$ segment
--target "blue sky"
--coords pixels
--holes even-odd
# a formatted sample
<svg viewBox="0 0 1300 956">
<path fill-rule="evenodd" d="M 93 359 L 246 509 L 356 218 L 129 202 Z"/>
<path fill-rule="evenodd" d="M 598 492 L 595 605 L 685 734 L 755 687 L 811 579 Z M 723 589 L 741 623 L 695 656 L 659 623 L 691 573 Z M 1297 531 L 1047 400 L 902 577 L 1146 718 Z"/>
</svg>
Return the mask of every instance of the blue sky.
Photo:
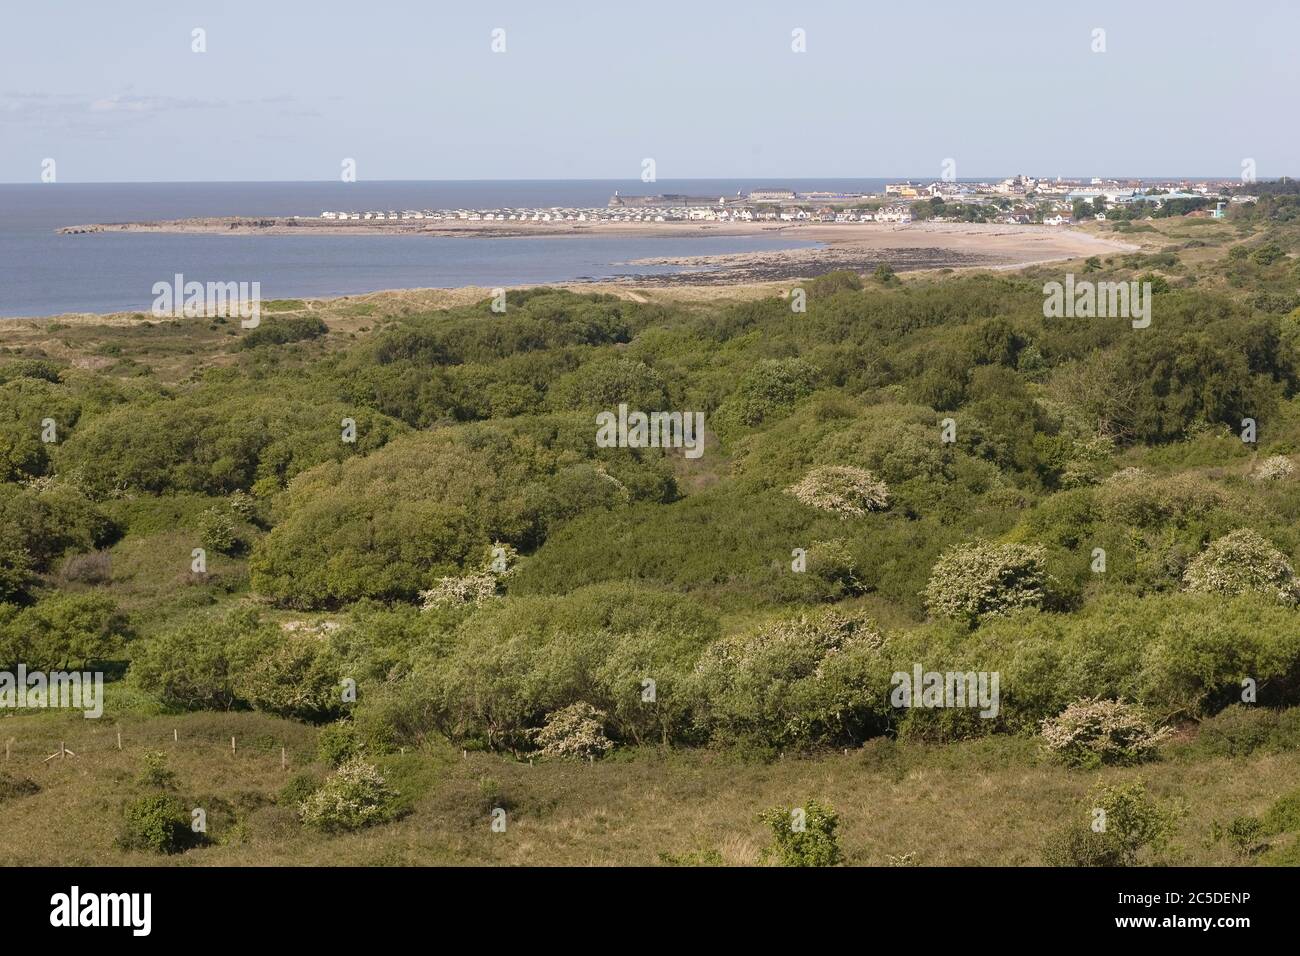
<svg viewBox="0 0 1300 956">
<path fill-rule="evenodd" d="M 0 182 L 39 182 L 42 159 L 55 158 L 59 181 L 337 180 L 342 159 L 355 158 L 359 179 L 637 178 L 643 157 L 654 158 L 659 179 L 705 177 L 936 176 L 949 156 L 961 178 L 1001 175 L 1238 175 L 1243 158 L 1254 158 L 1259 177 L 1300 174 L 1300 131 L 1295 122 L 1300 76 L 1300 4 L 1279 0 L 1245 4 L 1183 2 L 767 2 L 487 2 L 291 0 L 46 0 L 7 3 L 0 13 Z M 206 29 L 207 53 L 191 52 L 191 30 Z M 505 29 L 506 53 L 490 50 L 494 28 Z M 1093 29 L 1105 29 L 1106 53 L 1092 53 Z M 795 28 L 806 31 L 806 53 L 790 49 Z"/>
</svg>

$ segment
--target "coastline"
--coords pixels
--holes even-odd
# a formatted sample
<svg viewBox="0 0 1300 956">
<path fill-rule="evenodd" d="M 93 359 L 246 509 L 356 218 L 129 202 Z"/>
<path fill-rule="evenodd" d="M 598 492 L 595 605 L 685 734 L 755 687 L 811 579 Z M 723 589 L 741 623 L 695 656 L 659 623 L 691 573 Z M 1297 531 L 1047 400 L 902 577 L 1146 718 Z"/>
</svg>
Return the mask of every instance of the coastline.
<svg viewBox="0 0 1300 956">
<path fill-rule="evenodd" d="M 646 257 L 614 263 L 631 267 L 659 266 L 681 270 L 651 275 L 614 273 L 596 280 L 571 279 L 539 284 L 593 288 L 600 286 L 676 287 L 680 286 L 721 287 L 812 278 L 838 269 L 867 273 L 884 263 L 896 272 L 981 269 L 1006 270 L 1090 256 L 1134 251 L 1139 247 L 1072 226 L 916 222 L 908 224 L 879 223 L 665 222 L 516 222 L 452 220 L 434 225 L 419 221 L 338 223 L 318 220 L 259 219 L 226 217 L 63 227 L 59 234 L 147 233 L 180 235 L 281 236 L 397 236 L 471 239 L 546 238 L 651 238 L 754 237 L 794 243 L 816 242 L 819 246 L 716 254 Z"/>
</svg>

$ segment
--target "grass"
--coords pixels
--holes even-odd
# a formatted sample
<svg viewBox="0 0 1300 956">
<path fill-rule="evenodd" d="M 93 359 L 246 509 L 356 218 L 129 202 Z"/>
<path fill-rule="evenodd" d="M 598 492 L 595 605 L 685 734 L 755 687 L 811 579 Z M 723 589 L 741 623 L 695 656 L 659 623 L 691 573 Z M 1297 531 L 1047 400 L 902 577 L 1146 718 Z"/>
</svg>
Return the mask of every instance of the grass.
<svg viewBox="0 0 1300 956">
<path fill-rule="evenodd" d="M 1157 801 L 1183 803 L 1187 812 L 1163 863 L 1225 866 L 1241 862 L 1227 845 L 1209 840 L 1212 823 L 1244 815 L 1262 816 L 1300 780 L 1300 752 L 1258 754 L 1243 758 L 1172 759 L 1137 768 L 1076 772 L 1042 761 L 1033 740 L 999 737 L 942 746 L 875 740 L 859 750 L 763 763 L 711 751 L 629 752 L 597 764 L 522 762 L 488 753 L 462 753 L 443 744 L 381 757 L 376 762 L 398 794 L 399 820 L 353 834 L 329 837 L 302 829 L 293 806 L 277 802 L 277 794 L 299 773 L 323 779 L 329 768 L 316 761 L 314 728 L 254 713 L 129 716 L 114 722 L 51 712 L 0 718 L 0 738 L 14 740 L 4 773 L 36 782 L 40 792 L 0 801 L 0 827 L 10 865 L 658 865 L 661 853 L 706 855 L 730 865 L 756 865 L 767 837 L 756 817 L 762 809 L 817 798 L 840 811 L 840 841 L 847 865 L 883 866 L 907 853 L 921 865 L 1038 865 L 1043 841 L 1072 814 L 1087 814 L 1086 794 L 1096 784 L 1142 779 Z M 164 750 L 183 800 L 208 810 L 210 845 L 168 858 L 114 847 L 124 803 L 143 792 L 136 780 L 145 750 Z M 1296 864 L 1297 835 L 1283 832 L 1255 863 Z M 494 805 L 507 809 L 507 832 L 493 833 L 488 822 Z M 63 741 L 78 757 L 44 761 Z"/>
</svg>

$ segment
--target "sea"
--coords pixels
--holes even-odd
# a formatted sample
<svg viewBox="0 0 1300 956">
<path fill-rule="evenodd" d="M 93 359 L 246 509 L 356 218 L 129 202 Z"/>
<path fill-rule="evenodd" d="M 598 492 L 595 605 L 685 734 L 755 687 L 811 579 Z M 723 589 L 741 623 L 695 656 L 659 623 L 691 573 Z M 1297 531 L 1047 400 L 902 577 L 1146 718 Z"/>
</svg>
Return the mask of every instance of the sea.
<svg viewBox="0 0 1300 956">
<path fill-rule="evenodd" d="M 181 273 L 187 281 L 259 281 L 263 299 L 336 296 L 402 288 L 440 288 L 599 280 L 685 271 L 684 267 L 631 265 L 637 259 L 765 251 L 816 246 L 815 242 L 759 236 L 471 238 L 411 236 L 283 236 L 122 233 L 59 235 L 57 229 L 71 225 L 230 216 L 317 216 L 324 210 L 453 209 L 604 206 L 616 190 L 623 196 L 670 194 L 731 196 L 759 188 L 784 188 L 804 192 L 880 192 L 885 179 L 802 179 L 753 181 L 705 179 L 644 182 L 639 180 L 294 182 L 87 184 L 64 183 L 0 184 L 0 317 L 36 317 L 72 312 L 146 311 L 154 300 L 153 285 Z"/>
</svg>

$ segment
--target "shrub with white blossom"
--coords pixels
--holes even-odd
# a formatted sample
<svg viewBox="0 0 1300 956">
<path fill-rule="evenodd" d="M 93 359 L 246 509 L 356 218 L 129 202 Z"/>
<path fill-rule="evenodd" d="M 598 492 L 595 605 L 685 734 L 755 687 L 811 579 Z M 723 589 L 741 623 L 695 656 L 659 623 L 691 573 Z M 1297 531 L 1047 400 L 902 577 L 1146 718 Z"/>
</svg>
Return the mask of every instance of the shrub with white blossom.
<svg viewBox="0 0 1300 956">
<path fill-rule="evenodd" d="M 500 582 L 514 572 L 519 552 L 511 545 L 494 544 L 487 552 L 480 570 L 466 575 L 442 577 L 430 588 L 419 593 L 422 603 L 421 610 L 426 611 L 439 607 L 473 605 L 477 608 L 500 593 Z"/>
<path fill-rule="evenodd" d="M 1083 698 L 1070 704 L 1060 715 L 1042 720 L 1042 738 L 1047 749 L 1068 766 L 1091 768 L 1103 765 L 1132 765 L 1154 758 L 1158 744 L 1171 735 L 1168 728 L 1155 729 L 1140 709 L 1123 701 L 1094 698 Z"/>
<path fill-rule="evenodd" d="M 1256 481 L 1278 481 L 1292 478 L 1295 472 L 1295 465 L 1289 457 L 1280 455 L 1267 457 L 1250 476 Z"/>
<path fill-rule="evenodd" d="M 820 466 L 810 471 L 803 479 L 785 490 L 805 505 L 838 514 L 842 517 L 863 515 L 869 512 L 887 509 L 890 499 L 889 490 L 885 483 L 868 471 L 850 466 Z"/>
<path fill-rule="evenodd" d="M 1296 604 L 1300 596 L 1293 568 L 1285 556 L 1268 541 L 1251 529 L 1243 528 L 1234 531 L 1214 541 L 1193 561 L 1184 574 L 1185 588 L 1190 591 L 1232 596 L 1253 593 L 1268 595 L 1285 604 Z"/>
<path fill-rule="evenodd" d="M 1020 609 L 1041 607 L 1047 583 L 1046 550 L 1041 546 L 975 542 L 960 545 L 945 552 L 934 566 L 924 594 L 927 606 L 933 615 L 974 623 L 987 616 L 1006 614 Z"/>
<path fill-rule="evenodd" d="M 462 576 L 441 577 L 432 588 L 419 592 L 422 603 L 422 611 L 440 607 L 472 604 L 477 607 L 498 594 L 497 576 L 488 571 Z"/>
<path fill-rule="evenodd" d="M 322 786 L 299 805 L 299 813 L 304 825 L 326 832 L 338 832 L 351 831 L 386 821 L 391 815 L 389 807 L 396 793 L 387 783 L 376 767 L 356 758 L 344 762 Z"/>
<path fill-rule="evenodd" d="M 1103 483 L 1110 484 L 1119 484 L 1142 480 L 1149 480 L 1151 476 L 1149 472 L 1140 467 L 1130 466 L 1118 470 L 1106 478 Z"/>
<path fill-rule="evenodd" d="M 547 715 L 545 725 L 534 734 L 534 741 L 543 757 L 588 759 L 602 757 L 614 746 L 604 733 L 606 714 L 587 703 L 580 701 Z"/>
</svg>

